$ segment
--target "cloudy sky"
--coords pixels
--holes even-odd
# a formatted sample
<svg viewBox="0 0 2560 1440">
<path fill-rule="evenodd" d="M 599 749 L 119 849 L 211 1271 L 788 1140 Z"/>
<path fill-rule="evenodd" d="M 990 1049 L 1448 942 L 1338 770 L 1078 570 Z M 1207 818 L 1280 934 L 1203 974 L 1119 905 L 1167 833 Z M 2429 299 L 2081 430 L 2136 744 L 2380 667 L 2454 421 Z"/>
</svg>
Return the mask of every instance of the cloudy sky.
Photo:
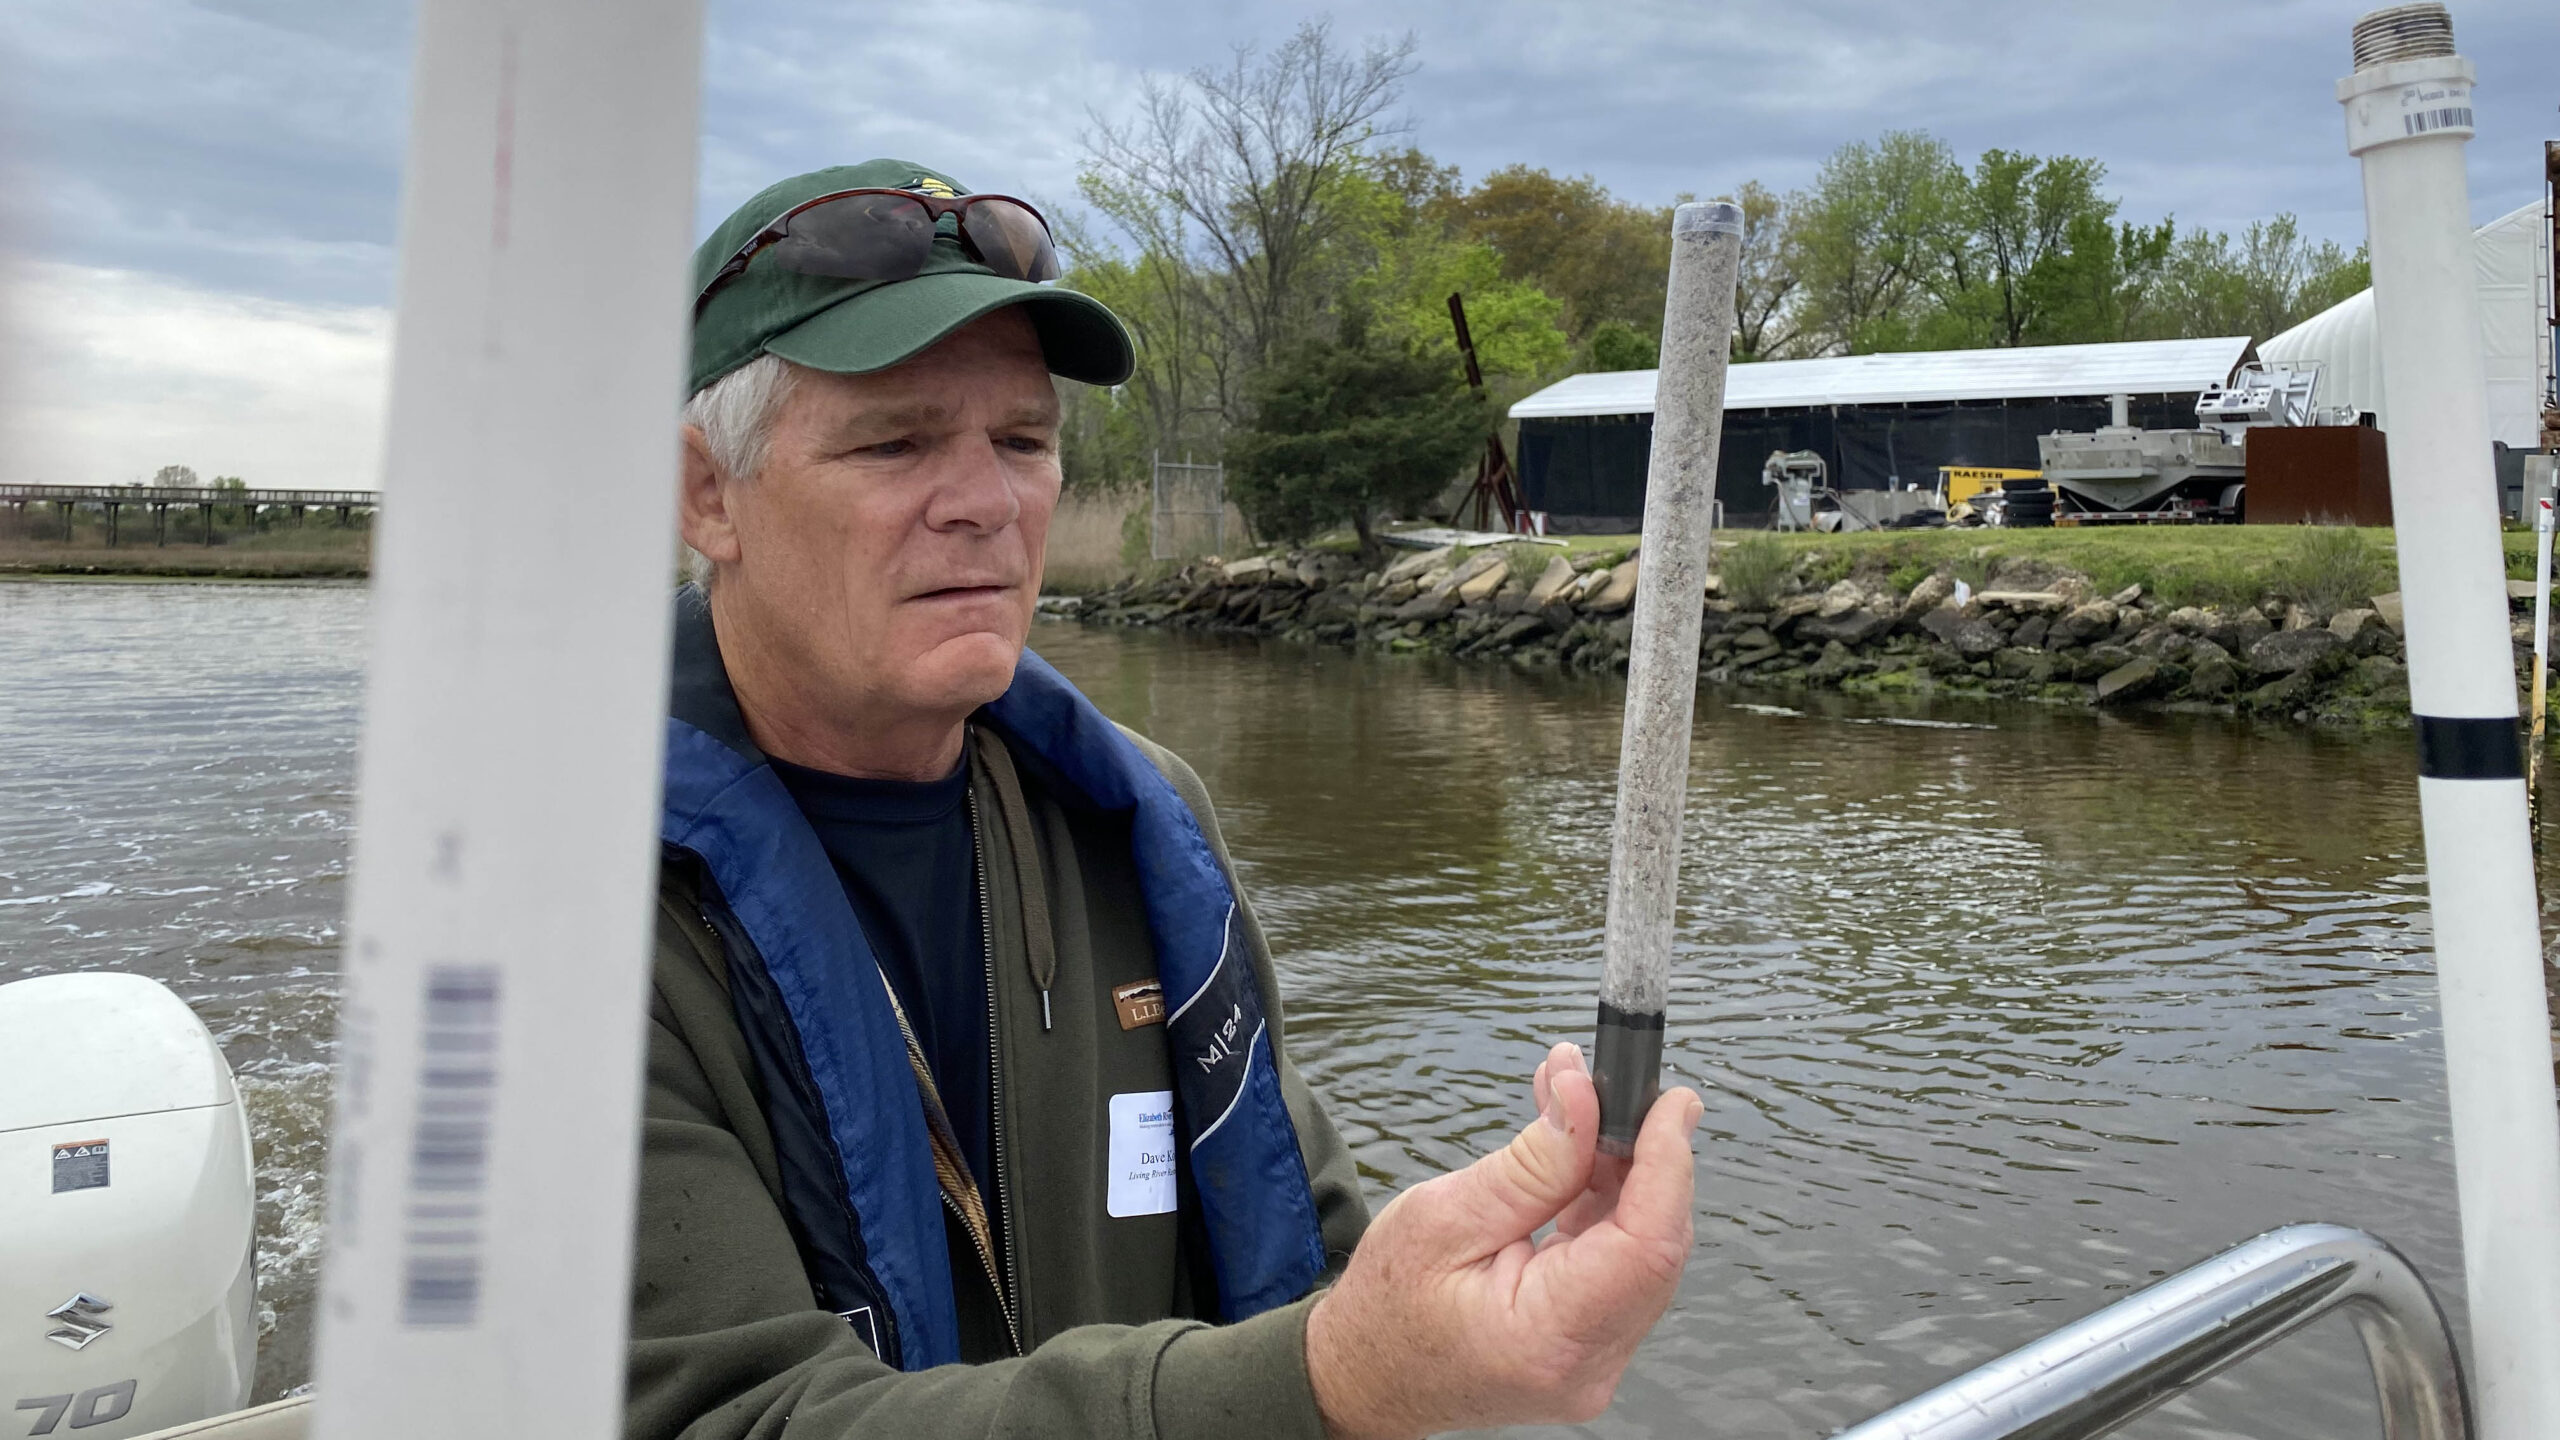
<svg viewBox="0 0 2560 1440">
<path fill-rule="evenodd" d="M 395 0 L 81 0 L 0 6 L 0 337 L 0 477 L 71 482 L 135 480 L 172 461 L 270 484 L 373 484 L 389 327 L 412 6 Z M 1414 142 L 1473 177 L 1512 161 L 1595 175 L 1623 197 L 1655 203 L 1756 178 L 1782 190 L 1803 184 L 1834 146 L 1900 126 L 1930 129 L 1968 156 L 1990 146 L 2101 158 L 2127 215 L 2228 229 L 2288 209 L 2316 236 L 2361 239 L 2360 193 L 2332 91 L 2361 0 L 1721 0 L 1368 0 L 1333 13 L 1340 37 L 1414 35 L 1421 64 L 1401 107 Z M 769 180 L 822 164 L 888 153 L 939 165 L 973 184 L 1069 203 L 1089 115 L 1121 111 L 1147 75 L 1176 75 L 1328 12 L 1299 4 L 1181 0 L 711 0 L 698 224 L 703 229 Z M 2560 11 L 2547 0 L 2455 0 L 2460 48 L 2480 65 L 2480 136 L 2469 149 L 2476 222 L 2539 198 L 2540 140 L 2560 133 Z"/>
</svg>

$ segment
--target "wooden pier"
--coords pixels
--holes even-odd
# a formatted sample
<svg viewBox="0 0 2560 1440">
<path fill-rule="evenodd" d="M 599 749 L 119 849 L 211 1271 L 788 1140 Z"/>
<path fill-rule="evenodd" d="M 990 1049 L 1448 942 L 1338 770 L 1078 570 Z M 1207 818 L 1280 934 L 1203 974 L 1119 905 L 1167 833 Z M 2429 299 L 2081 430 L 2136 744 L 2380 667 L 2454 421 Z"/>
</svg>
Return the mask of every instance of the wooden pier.
<svg viewBox="0 0 2560 1440">
<path fill-rule="evenodd" d="M 155 544 L 167 544 L 169 510 L 194 507 L 203 514 L 203 544 L 211 546 L 215 508 L 239 508 L 251 516 L 268 509 L 287 511 L 297 526 L 311 509 L 334 510 L 342 526 L 359 510 L 378 510 L 382 492 L 371 490 L 265 489 L 217 489 L 205 487 L 95 486 L 0 484 L 0 499 L 23 518 L 30 503 L 50 506 L 62 519 L 64 540 L 72 537 L 72 519 L 80 506 L 100 507 L 107 520 L 109 546 L 118 544 L 121 509 L 130 505 L 151 511 Z"/>
</svg>

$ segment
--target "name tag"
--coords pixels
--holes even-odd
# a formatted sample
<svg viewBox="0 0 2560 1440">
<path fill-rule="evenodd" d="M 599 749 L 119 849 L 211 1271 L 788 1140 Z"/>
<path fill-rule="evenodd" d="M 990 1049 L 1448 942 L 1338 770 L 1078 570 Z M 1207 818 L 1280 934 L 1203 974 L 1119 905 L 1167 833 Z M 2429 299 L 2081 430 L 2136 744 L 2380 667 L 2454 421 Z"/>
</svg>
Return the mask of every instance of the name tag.
<svg viewBox="0 0 2560 1440">
<path fill-rule="evenodd" d="M 1122 1093 L 1109 1098 L 1109 1128 L 1107 1214 L 1114 1218 L 1172 1213 L 1177 1206 L 1176 1149 L 1172 1091 Z"/>
</svg>

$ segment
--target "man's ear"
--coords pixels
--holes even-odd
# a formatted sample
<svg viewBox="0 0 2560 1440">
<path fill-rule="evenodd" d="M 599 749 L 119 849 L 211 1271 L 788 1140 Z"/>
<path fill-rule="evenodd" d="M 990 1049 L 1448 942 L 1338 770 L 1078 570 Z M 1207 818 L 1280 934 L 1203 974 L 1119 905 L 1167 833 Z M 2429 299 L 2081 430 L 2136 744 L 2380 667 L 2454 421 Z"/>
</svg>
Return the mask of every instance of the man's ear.
<svg viewBox="0 0 2560 1440">
<path fill-rule="evenodd" d="M 709 451 L 702 429 L 688 424 L 681 429 L 681 467 L 679 505 L 679 531 L 686 544 L 717 565 L 735 564 L 742 553 L 736 525 L 726 507 L 726 475 Z"/>
</svg>

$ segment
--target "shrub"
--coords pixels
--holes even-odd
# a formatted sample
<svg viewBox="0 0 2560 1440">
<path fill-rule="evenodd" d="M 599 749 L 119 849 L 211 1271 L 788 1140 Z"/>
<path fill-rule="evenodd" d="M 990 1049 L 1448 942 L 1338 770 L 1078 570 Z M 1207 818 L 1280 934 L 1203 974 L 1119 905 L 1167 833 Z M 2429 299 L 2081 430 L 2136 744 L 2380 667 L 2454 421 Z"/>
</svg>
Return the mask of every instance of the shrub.
<svg viewBox="0 0 2560 1440">
<path fill-rule="evenodd" d="M 2390 556 L 2358 529 L 2345 526 L 2308 525 L 2299 529 L 2282 555 L 2270 566 L 2267 578 L 2272 588 L 2280 595 L 2327 613 L 2346 608 L 2393 587 L 2395 567 Z"/>
<path fill-rule="evenodd" d="M 1602 323 L 1594 333 L 1591 341 L 1592 369 L 1599 371 L 1623 371 L 1655 368 L 1659 364 L 1657 339 L 1622 321 L 1611 320 Z"/>
<path fill-rule="evenodd" d="M 1742 536 L 1724 548 L 1718 560 L 1724 595 L 1746 610 L 1763 610 L 1775 601 L 1791 566 L 1785 549 L 1772 535 L 1755 533 Z"/>
<path fill-rule="evenodd" d="M 1977 591 L 1985 588 L 1996 565 L 1996 560 L 1989 546 L 1978 546 L 1956 560 L 1950 568 L 1953 578 L 1963 581 L 1969 588 Z"/>
<path fill-rule="evenodd" d="M 1337 338 L 1303 343 L 1282 353 L 1250 380 L 1252 419 L 1229 437 L 1225 450 L 1231 494 L 1258 536 L 1300 541 L 1345 520 L 1355 528 L 1364 557 L 1379 554 L 1373 528 L 1378 517 L 1417 510 L 1444 489 L 1483 445 L 1491 423 L 1484 400 L 1468 388 L 1452 364 L 1419 346 L 1373 330 L 1357 314 L 1344 317 Z"/>
</svg>

